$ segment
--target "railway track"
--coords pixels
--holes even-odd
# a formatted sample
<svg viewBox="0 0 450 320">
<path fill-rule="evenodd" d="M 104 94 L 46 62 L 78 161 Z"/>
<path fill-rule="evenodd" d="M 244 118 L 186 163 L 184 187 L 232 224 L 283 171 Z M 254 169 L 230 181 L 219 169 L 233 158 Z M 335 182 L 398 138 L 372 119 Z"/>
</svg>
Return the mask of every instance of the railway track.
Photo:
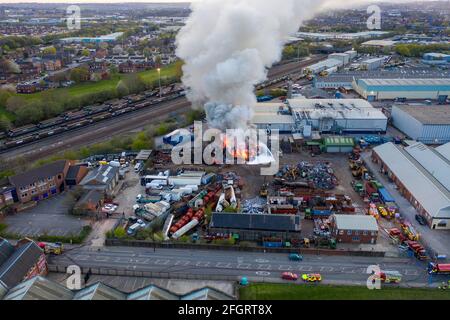
<svg viewBox="0 0 450 320">
<path fill-rule="evenodd" d="M 191 104 L 183 97 L 165 102 L 131 112 L 123 114 L 94 123 L 87 124 L 79 128 L 75 128 L 52 136 L 47 137 L 5 150 L 0 153 L 0 158 L 7 160 L 13 159 L 17 157 L 22 157 L 35 160 L 63 150 L 84 146 L 109 139 L 111 136 L 139 129 L 150 123 L 163 118 L 167 118 L 167 115 L 173 112 L 183 112 L 189 110 Z M 324 56 L 315 56 L 308 60 L 298 61 L 276 66 L 269 71 L 269 80 L 278 79 L 291 73 L 300 71 L 301 68 L 321 60 Z M 267 85 L 267 89 L 285 83 L 285 81 L 280 81 L 276 83 Z"/>
</svg>

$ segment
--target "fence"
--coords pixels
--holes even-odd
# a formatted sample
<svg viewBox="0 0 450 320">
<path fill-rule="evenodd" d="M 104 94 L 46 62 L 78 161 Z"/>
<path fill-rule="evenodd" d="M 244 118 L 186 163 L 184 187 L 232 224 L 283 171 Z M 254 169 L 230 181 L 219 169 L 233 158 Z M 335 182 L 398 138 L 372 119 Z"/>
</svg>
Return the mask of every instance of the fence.
<svg viewBox="0 0 450 320">
<path fill-rule="evenodd" d="M 229 275 L 209 274 L 193 274 L 178 272 L 162 272 L 146 271 L 123 269 L 100 267 L 87 267 L 85 266 L 80 268 L 83 275 L 89 273 L 93 275 L 116 276 L 141 277 L 152 278 L 170 279 L 189 280 L 195 280 L 238 281 L 241 277 Z M 66 273 L 68 265 L 56 264 L 48 264 L 48 272 L 62 273 Z"/>
<path fill-rule="evenodd" d="M 357 256 L 384 257 L 386 252 L 378 251 L 363 251 L 336 249 L 310 248 L 272 248 L 230 245 L 202 244 L 177 243 L 169 242 L 159 242 L 136 240 L 106 239 L 104 244 L 107 246 L 122 246 L 139 247 L 164 248 L 210 250 L 236 251 L 259 252 L 284 253 L 298 253 L 322 255 Z"/>
</svg>

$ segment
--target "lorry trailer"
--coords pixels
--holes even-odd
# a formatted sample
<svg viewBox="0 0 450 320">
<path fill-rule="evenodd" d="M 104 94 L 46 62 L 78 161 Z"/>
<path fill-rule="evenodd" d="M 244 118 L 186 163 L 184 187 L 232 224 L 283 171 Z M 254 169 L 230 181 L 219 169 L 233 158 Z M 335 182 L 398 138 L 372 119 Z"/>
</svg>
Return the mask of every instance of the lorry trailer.
<svg viewBox="0 0 450 320">
<path fill-rule="evenodd" d="M 450 275 L 450 264 L 448 263 L 446 264 L 429 262 L 428 267 L 428 273 L 431 274 L 439 274 Z"/>
</svg>

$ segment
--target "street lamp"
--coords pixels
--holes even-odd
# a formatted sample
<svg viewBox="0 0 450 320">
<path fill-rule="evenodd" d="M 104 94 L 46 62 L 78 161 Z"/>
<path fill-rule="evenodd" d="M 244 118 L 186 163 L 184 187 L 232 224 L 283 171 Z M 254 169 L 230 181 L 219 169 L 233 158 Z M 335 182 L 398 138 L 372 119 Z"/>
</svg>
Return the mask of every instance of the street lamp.
<svg viewBox="0 0 450 320">
<path fill-rule="evenodd" d="M 161 80 L 161 68 L 157 68 L 159 79 L 159 96 L 161 99 L 162 95 Z"/>
</svg>

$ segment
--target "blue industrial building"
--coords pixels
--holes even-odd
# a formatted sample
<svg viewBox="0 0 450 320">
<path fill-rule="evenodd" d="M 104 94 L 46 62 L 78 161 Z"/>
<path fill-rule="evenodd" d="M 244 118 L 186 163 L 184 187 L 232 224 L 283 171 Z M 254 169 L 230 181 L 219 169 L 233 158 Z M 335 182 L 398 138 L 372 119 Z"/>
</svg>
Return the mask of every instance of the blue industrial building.
<svg viewBox="0 0 450 320">
<path fill-rule="evenodd" d="M 441 103 L 444 103 L 450 94 L 450 79 L 358 79 L 353 82 L 353 88 L 356 92 L 369 101 L 382 100 L 397 100 L 420 99 L 426 99 L 437 100 Z"/>
<path fill-rule="evenodd" d="M 441 65 L 450 64 L 450 56 L 449 54 L 437 53 L 426 53 L 423 55 L 423 59 L 422 62 L 427 64 L 436 65 Z"/>
</svg>

